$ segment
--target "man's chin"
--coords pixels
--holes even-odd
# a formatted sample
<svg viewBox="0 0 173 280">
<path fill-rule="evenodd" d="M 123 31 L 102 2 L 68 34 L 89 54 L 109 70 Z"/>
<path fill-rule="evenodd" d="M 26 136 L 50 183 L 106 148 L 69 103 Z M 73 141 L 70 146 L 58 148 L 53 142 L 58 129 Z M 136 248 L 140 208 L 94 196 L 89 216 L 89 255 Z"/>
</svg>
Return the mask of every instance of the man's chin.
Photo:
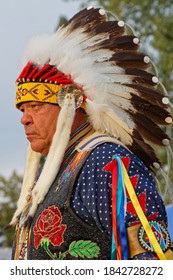
<svg viewBox="0 0 173 280">
<path fill-rule="evenodd" d="M 48 154 L 48 150 L 47 147 L 43 147 L 43 146 L 36 144 L 38 145 L 34 144 L 36 143 L 30 142 L 31 148 L 34 152 L 40 153 L 41 155 L 46 156 Z"/>
</svg>

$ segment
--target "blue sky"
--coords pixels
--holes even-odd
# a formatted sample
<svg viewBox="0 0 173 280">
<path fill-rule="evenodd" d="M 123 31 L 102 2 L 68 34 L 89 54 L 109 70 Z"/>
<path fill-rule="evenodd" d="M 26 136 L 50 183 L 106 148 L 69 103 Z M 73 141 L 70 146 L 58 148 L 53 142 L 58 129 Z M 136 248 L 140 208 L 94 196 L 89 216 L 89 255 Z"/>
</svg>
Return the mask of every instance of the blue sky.
<svg viewBox="0 0 173 280">
<path fill-rule="evenodd" d="M 15 94 L 15 80 L 19 74 L 20 64 L 20 58 L 24 48 L 29 38 L 36 34 L 51 33 L 54 31 L 60 15 L 65 15 L 68 19 L 77 12 L 82 1 L 72 1 L 68 2 L 60 0 L 7 0 L 1 1 L 0 18 L 0 84 L 1 88 L 0 97 L 0 175 L 9 176 L 13 170 L 17 170 L 19 174 L 23 174 L 24 170 L 27 142 L 24 135 L 22 126 L 20 122 L 21 113 L 16 110 L 14 106 Z"/>
</svg>

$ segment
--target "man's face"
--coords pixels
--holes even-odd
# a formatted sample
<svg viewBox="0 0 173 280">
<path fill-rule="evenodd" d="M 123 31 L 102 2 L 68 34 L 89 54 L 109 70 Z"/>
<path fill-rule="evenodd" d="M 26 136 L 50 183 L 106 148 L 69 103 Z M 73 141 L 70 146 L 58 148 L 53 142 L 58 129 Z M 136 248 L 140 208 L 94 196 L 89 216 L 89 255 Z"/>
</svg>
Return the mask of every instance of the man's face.
<svg viewBox="0 0 173 280">
<path fill-rule="evenodd" d="M 23 115 L 21 119 L 21 122 L 24 126 L 26 136 L 29 141 L 31 145 L 32 150 L 33 150 L 42 154 L 43 155 L 47 155 L 49 151 L 50 146 L 52 142 L 52 139 L 56 129 L 56 125 L 58 116 L 60 111 L 60 107 L 56 105 L 52 104 L 38 102 L 34 102 L 29 102 L 23 103 L 19 106 L 19 110 L 23 112 Z"/>
</svg>

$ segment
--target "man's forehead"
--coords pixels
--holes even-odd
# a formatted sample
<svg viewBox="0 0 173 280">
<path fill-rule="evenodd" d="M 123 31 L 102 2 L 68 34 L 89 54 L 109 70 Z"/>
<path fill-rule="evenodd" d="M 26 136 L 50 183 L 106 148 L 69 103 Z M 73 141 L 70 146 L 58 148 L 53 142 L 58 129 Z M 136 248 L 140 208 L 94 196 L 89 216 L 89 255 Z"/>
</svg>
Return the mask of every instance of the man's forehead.
<svg viewBox="0 0 173 280">
<path fill-rule="evenodd" d="M 19 108 L 17 109 L 21 109 L 23 107 L 28 107 L 34 105 L 38 105 L 36 104 L 40 105 L 45 103 L 38 101 L 25 101 L 27 102 L 23 102 L 19 103 L 17 107 Z"/>
</svg>

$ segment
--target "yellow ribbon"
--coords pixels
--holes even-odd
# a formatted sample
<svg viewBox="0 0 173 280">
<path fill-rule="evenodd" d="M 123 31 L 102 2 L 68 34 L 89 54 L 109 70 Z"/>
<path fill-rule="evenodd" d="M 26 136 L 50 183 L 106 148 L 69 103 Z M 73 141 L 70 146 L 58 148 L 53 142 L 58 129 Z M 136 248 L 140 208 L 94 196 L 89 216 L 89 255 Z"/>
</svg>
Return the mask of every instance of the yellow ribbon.
<svg viewBox="0 0 173 280">
<path fill-rule="evenodd" d="M 122 164 L 123 173 L 125 185 L 128 192 L 130 198 L 138 216 L 149 239 L 149 240 L 153 247 L 155 252 L 159 258 L 161 260 L 165 260 L 167 259 L 160 246 L 154 234 L 146 217 L 140 205 L 137 197 L 133 187 L 126 170 L 123 163 Z"/>
</svg>

